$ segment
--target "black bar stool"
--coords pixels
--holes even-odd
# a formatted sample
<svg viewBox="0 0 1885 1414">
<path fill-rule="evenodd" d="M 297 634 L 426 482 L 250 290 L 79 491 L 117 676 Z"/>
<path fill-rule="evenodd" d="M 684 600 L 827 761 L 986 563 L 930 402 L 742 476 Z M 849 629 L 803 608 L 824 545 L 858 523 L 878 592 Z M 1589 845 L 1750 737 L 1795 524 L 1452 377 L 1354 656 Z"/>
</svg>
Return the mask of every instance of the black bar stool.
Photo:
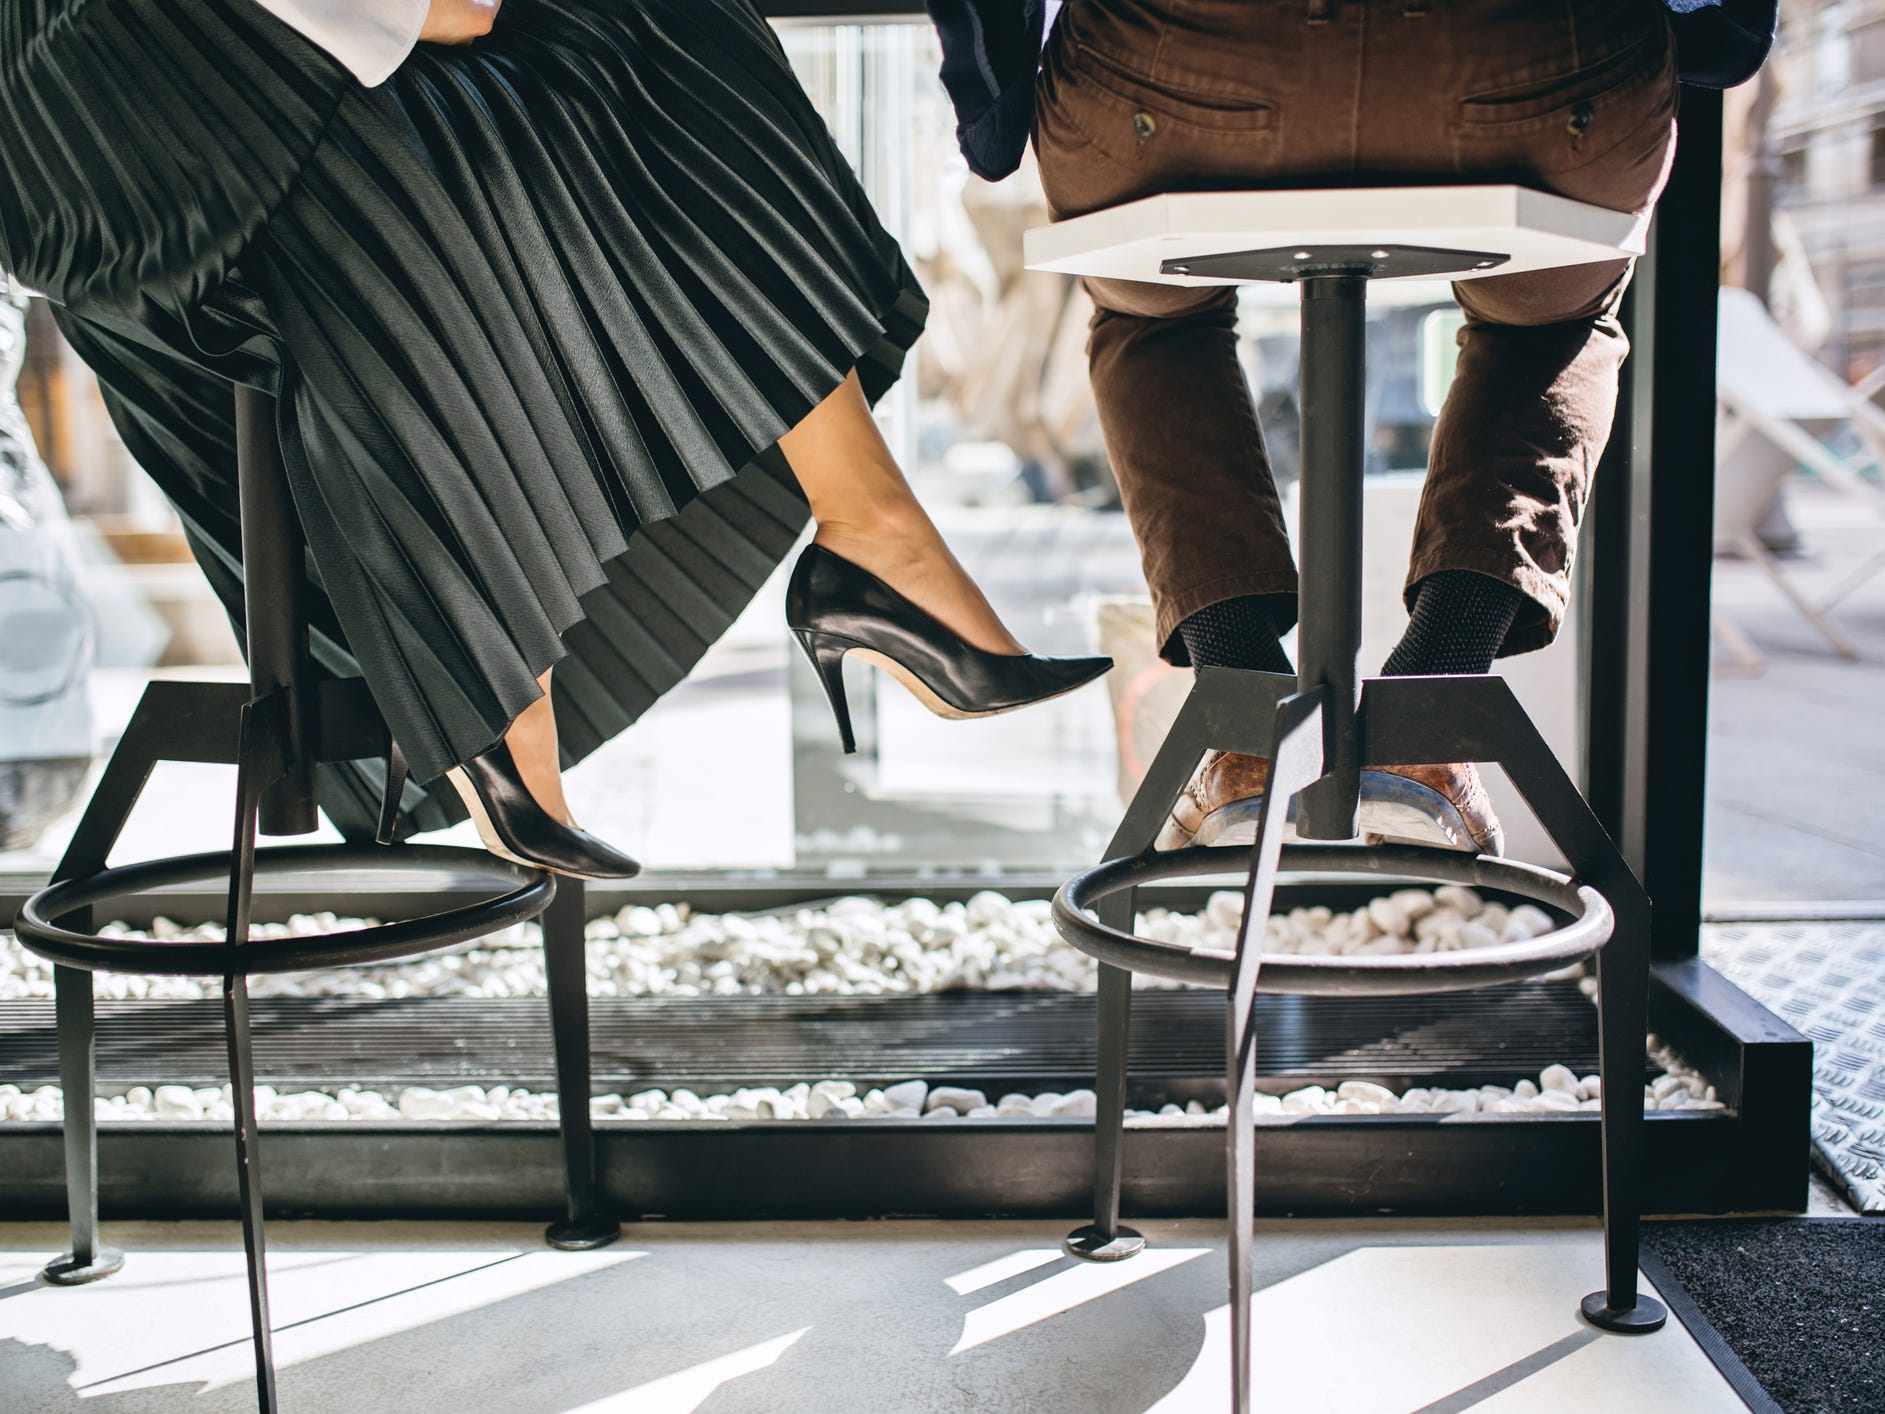
<svg viewBox="0 0 1885 1414">
<path fill-rule="evenodd" d="M 1067 1251 L 1086 1260 L 1125 1260 L 1143 1249 L 1144 1238 L 1118 1222 L 1132 972 L 1227 988 L 1227 1160 L 1234 1408 L 1250 1409 L 1256 993 L 1409 995 L 1500 984 L 1595 958 L 1599 981 L 1606 1284 L 1580 1307 L 1591 1323 L 1613 1332 L 1652 1332 L 1666 1321 L 1665 1307 L 1639 1292 L 1637 1265 L 1650 906 L 1642 887 L 1504 681 L 1500 677 L 1360 678 L 1366 296 L 1372 279 L 1467 278 L 1609 260 L 1643 251 L 1644 220 L 1515 186 L 1176 194 L 1154 197 L 1027 233 L 1029 266 L 1068 273 L 1167 283 L 1295 282 L 1301 295 L 1302 571 L 1298 677 L 1204 669 L 1126 812 L 1101 865 L 1069 880 L 1054 902 L 1061 935 L 1099 961 L 1095 1221 L 1067 1237 Z M 1278 871 L 1284 868 L 1460 883 L 1510 891 L 1554 910 L 1562 926 L 1541 938 L 1458 952 L 1378 957 L 1263 955 L 1259 951 Z M 1281 843 L 1291 798 L 1299 796 L 1299 839 L 1355 841 L 1362 767 L 1496 761 L 1572 866 L 1573 875 L 1440 849 Z M 1254 847 L 1152 848 L 1161 825 L 1207 749 L 1266 756 L 1272 764 Z M 1230 872 L 1246 874 L 1245 911 L 1234 951 L 1188 948 L 1132 935 L 1137 888 L 1148 883 Z"/>
<path fill-rule="evenodd" d="M 619 1236 L 619 1225 L 598 1211 L 594 1137 L 589 1115 L 590 1057 L 583 884 L 498 859 L 481 850 L 393 843 L 405 767 L 362 681 L 316 679 L 308 656 L 308 630 L 297 589 L 305 545 L 283 471 L 272 397 L 242 386 L 235 389 L 250 684 L 151 682 L 114 752 L 50 884 L 21 907 L 15 929 L 24 946 L 53 961 L 72 1249 L 48 1264 L 43 1275 L 56 1286 L 92 1282 L 120 1270 L 123 1254 L 98 1242 L 93 970 L 221 977 L 260 1408 L 276 1409 L 266 1278 L 262 1191 L 246 976 L 382 962 L 411 957 L 541 917 L 567 1185 L 567 1217 L 547 1230 L 549 1244 L 569 1251 L 604 1246 Z M 413 871 L 477 883 L 488 895 L 471 904 L 356 931 L 278 939 L 248 938 L 255 877 L 377 870 Z M 238 768 L 233 849 L 108 868 L 108 856 L 159 761 L 231 764 Z M 377 844 L 256 848 L 256 835 L 304 835 L 316 829 L 315 765 L 376 757 L 390 760 Z M 159 888 L 212 881 L 227 883 L 226 942 L 174 942 L 101 937 L 94 932 L 96 909 Z"/>
</svg>

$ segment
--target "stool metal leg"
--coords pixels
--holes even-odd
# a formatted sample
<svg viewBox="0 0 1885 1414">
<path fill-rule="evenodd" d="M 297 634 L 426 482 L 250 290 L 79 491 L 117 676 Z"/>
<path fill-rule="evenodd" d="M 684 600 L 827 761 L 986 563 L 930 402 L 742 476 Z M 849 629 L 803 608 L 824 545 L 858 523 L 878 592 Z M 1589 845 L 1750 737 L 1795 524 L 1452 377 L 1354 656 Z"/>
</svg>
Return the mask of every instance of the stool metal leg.
<svg viewBox="0 0 1885 1414">
<path fill-rule="evenodd" d="M 1650 901 L 1629 866 L 1503 678 L 1490 677 L 1376 678 L 1365 682 L 1367 757 L 1380 764 L 1419 764 L 1466 760 L 1498 762 L 1578 877 L 1602 894 L 1615 913 L 1614 935 L 1598 956 L 1606 1272 L 1606 1288 L 1583 1299 L 1582 1310 L 1595 1326 L 1623 1333 L 1641 1333 L 1661 1328 L 1668 1315 L 1662 1304 L 1639 1293 L 1638 1264 L 1644 1119 L 1641 1095 L 1649 971 Z"/>
<path fill-rule="evenodd" d="M 259 1127 L 254 1101 L 255 1076 L 246 978 L 239 973 L 224 977 L 223 997 L 237 1161 L 238 1193 L 245 1248 L 248 1292 L 251 1313 L 259 1409 L 265 1414 L 275 1414 L 277 1403 L 268 1290 L 259 1144 Z"/>
<path fill-rule="evenodd" d="M 545 1230 L 548 1244 L 562 1250 L 589 1250 L 613 1243 L 620 1235 L 620 1224 L 598 1212 L 595 1137 L 590 1113 L 591 1047 L 586 967 L 585 905 L 586 890 L 582 880 L 559 877 L 555 897 L 541 918 L 559 1098 L 559 1123 L 566 1170 L 566 1219 Z"/>
<path fill-rule="evenodd" d="M 98 1245 L 95 1029 L 94 983 L 90 972 L 63 966 L 54 966 L 56 1030 L 61 1087 L 64 1093 L 63 1125 L 71 1248 L 43 1268 L 44 1278 L 53 1285 L 78 1285 L 111 1275 L 123 1266 L 123 1252 Z M 111 756 L 53 877 L 54 882 L 86 877 L 103 868 L 154 767 L 150 738 L 156 716 L 147 691 Z M 89 909 L 67 921 L 88 932 L 93 924 Z"/>
<path fill-rule="evenodd" d="M 1093 1261 L 1114 1261 L 1134 1256 L 1146 1246 L 1143 1235 L 1119 1223 L 1123 1171 L 1124 1115 L 1128 1078 L 1127 1060 L 1130 1040 L 1131 976 L 1127 970 L 1103 964 L 1098 967 L 1094 1222 L 1076 1229 L 1064 1239 L 1063 1248 L 1070 1256 Z M 1145 775 L 1107 849 L 1105 858 L 1121 858 L 1150 847 L 1209 743 L 1213 700 L 1222 695 L 1193 689 Z M 1130 928 L 1136 908 L 1136 893 L 1128 891 L 1101 902 L 1098 915 L 1111 926 Z"/>
<path fill-rule="evenodd" d="M 1598 955 L 1602 1150 L 1603 1154 L 1606 1286 L 1582 1299 L 1581 1311 L 1595 1326 L 1622 1333 L 1646 1333 L 1665 1325 L 1667 1308 L 1639 1291 L 1638 1257 L 1641 1222 L 1641 1173 L 1645 1121 L 1642 1088 L 1648 981 L 1648 929 L 1624 931 L 1620 921 L 1617 937 Z"/>
<path fill-rule="evenodd" d="M 319 717 L 310 700 L 308 629 L 299 594 L 305 541 L 285 473 L 277 428 L 275 399 L 259 389 L 239 386 L 234 390 L 245 607 L 244 643 L 255 700 L 279 694 L 281 717 L 270 723 L 269 740 L 279 748 L 279 759 L 263 784 L 260 806 L 260 830 L 275 837 L 308 834 L 318 828 L 314 749 Z"/>
<path fill-rule="evenodd" d="M 1269 789 L 1262 804 L 1237 941 L 1232 985 L 1227 995 L 1227 1108 L 1226 1129 L 1229 1277 L 1230 1281 L 1233 1409 L 1240 1414 L 1250 1409 L 1251 1385 L 1250 1341 L 1253 1269 L 1254 1176 L 1254 1102 L 1256 1071 L 1255 998 L 1260 962 L 1291 798 L 1323 775 L 1323 714 L 1329 688 L 1288 698 L 1278 707 Z"/>
<path fill-rule="evenodd" d="M 275 1414 L 277 1402 L 267 1281 L 258 1120 L 254 1102 L 255 1075 L 246 977 L 236 972 L 223 978 L 223 1004 L 234 1122 L 239 1210 L 243 1230 L 259 1409 L 265 1414 Z M 250 932 L 258 819 L 263 795 L 282 775 L 281 763 L 287 728 L 287 693 L 279 690 L 244 707 L 241 716 L 236 819 L 225 935 L 232 942 L 247 942 Z"/>
<path fill-rule="evenodd" d="M 76 1285 L 100 1279 L 122 1268 L 123 1252 L 98 1244 L 97 1137 L 94 1109 L 95 1077 L 94 989 L 91 972 L 57 965 L 54 976 L 57 1038 L 61 1084 L 65 1095 L 63 1125 L 71 1248 L 44 1267 L 43 1277 L 54 1285 Z M 90 929 L 89 919 L 78 926 Z"/>
<path fill-rule="evenodd" d="M 1119 1222 L 1123 1168 L 1124 1116 L 1128 1078 L 1127 1061 L 1130 1037 L 1131 975 L 1127 970 L 1102 963 L 1098 970 L 1097 1035 L 1098 1062 L 1095 1151 L 1094 1223 L 1071 1232 L 1062 1244 L 1069 1255 L 1092 1261 L 1114 1261 L 1132 1257 L 1145 1248 L 1144 1236 Z M 1134 891 L 1129 890 L 1101 903 L 1099 912 L 1108 926 L 1131 927 L 1134 910 Z"/>
<path fill-rule="evenodd" d="M 1365 343 L 1367 279 L 1354 273 L 1306 277 L 1301 283 L 1301 624 L 1298 650 L 1300 687 L 1305 693 L 1325 684 L 1331 690 L 1324 718 L 1324 748 L 1328 777 L 1303 791 L 1296 830 L 1303 839 L 1348 840 L 1356 837 L 1362 757 L 1356 720 L 1359 704 L 1358 660 L 1361 632 L 1362 503 L 1365 442 Z"/>
</svg>

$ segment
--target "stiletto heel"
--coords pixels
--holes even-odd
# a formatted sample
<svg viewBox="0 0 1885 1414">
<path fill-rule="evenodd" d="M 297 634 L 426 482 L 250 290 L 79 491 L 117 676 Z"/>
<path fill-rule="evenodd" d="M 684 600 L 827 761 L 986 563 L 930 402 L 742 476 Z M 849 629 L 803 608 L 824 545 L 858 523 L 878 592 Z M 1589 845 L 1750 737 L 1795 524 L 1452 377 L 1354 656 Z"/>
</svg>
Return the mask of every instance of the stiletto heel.
<svg viewBox="0 0 1885 1414">
<path fill-rule="evenodd" d="M 788 589 L 787 621 L 819 673 L 836 716 L 846 753 L 855 749 L 842 675 L 842 659 L 852 653 L 891 674 L 936 715 L 951 719 L 978 718 L 1010 711 L 1068 693 L 1104 674 L 1114 665 L 1109 657 L 1047 657 L 1025 654 L 997 654 L 977 648 L 868 571 L 815 543 L 807 546 L 797 563 Z"/>
<path fill-rule="evenodd" d="M 557 821 L 539 806 L 522 779 L 506 743 L 501 741 L 487 751 L 448 771 L 446 776 L 462 798 L 486 848 L 497 856 L 534 868 L 583 879 L 632 878 L 641 871 L 638 862 L 589 833 Z"/>
<path fill-rule="evenodd" d="M 382 795 L 381 809 L 376 830 L 376 843 L 390 845 L 397 841 L 400 805 L 408 775 L 407 763 L 396 742 L 389 742 L 387 775 Z"/>
<path fill-rule="evenodd" d="M 819 675 L 838 726 L 845 754 L 854 754 L 856 748 L 843 675 L 843 657 L 852 644 L 803 629 L 793 631 Z"/>
</svg>

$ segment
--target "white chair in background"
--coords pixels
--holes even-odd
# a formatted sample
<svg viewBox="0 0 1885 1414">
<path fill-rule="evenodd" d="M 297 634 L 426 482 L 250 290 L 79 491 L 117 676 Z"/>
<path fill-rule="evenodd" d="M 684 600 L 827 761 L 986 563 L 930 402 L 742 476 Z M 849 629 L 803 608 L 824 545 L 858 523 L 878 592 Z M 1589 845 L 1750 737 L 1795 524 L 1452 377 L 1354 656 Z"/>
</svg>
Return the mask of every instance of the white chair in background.
<svg viewBox="0 0 1885 1414">
<path fill-rule="evenodd" d="M 1816 601 L 1797 585 L 1755 531 L 1798 466 L 1808 467 L 1827 485 L 1885 526 L 1885 490 L 1866 481 L 1861 468 L 1826 445 L 1824 436 L 1850 421 L 1873 459 L 1885 467 L 1885 411 L 1872 402 L 1865 385 L 1851 387 L 1794 344 L 1757 297 L 1745 289 L 1721 290 L 1718 383 L 1720 405 L 1714 521 L 1717 548 L 1741 555 L 1761 569 L 1780 592 L 1840 655 L 1850 660 L 1860 656 L 1854 643 L 1827 615 L 1832 607 L 1885 566 L 1885 550 L 1874 556 Z M 1724 645 L 1745 668 L 1759 670 L 1762 658 L 1737 623 L 1718 609 L 1713 624 Z"/>
</svg>

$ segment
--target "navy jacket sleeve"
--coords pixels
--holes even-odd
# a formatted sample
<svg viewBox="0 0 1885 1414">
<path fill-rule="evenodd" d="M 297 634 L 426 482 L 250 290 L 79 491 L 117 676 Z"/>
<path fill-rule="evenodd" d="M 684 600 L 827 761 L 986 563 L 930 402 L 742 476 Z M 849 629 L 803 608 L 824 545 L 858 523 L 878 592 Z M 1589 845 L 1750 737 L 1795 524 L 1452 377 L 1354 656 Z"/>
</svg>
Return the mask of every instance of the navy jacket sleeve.
<svg viewBox="0 0 1885 1414">
<path fill-rule="evenodd" d="M 939 32 L 942 51 L 941 79 L 957 113 L 957 141 L 972 172 L 993 181 L 1011 174 L 1019 165 L 1030 134 L 1046 0 L 924 0 Z"/>
<path fill-rule="evenodd" d="M 1773 46 L 1778 20 L 1778 0 L 1663 0 L 1670 12 L 1681 81 L 1701 87 L 1723 89 L 1743 84 L 1759 70 Z"/>
</svg>

